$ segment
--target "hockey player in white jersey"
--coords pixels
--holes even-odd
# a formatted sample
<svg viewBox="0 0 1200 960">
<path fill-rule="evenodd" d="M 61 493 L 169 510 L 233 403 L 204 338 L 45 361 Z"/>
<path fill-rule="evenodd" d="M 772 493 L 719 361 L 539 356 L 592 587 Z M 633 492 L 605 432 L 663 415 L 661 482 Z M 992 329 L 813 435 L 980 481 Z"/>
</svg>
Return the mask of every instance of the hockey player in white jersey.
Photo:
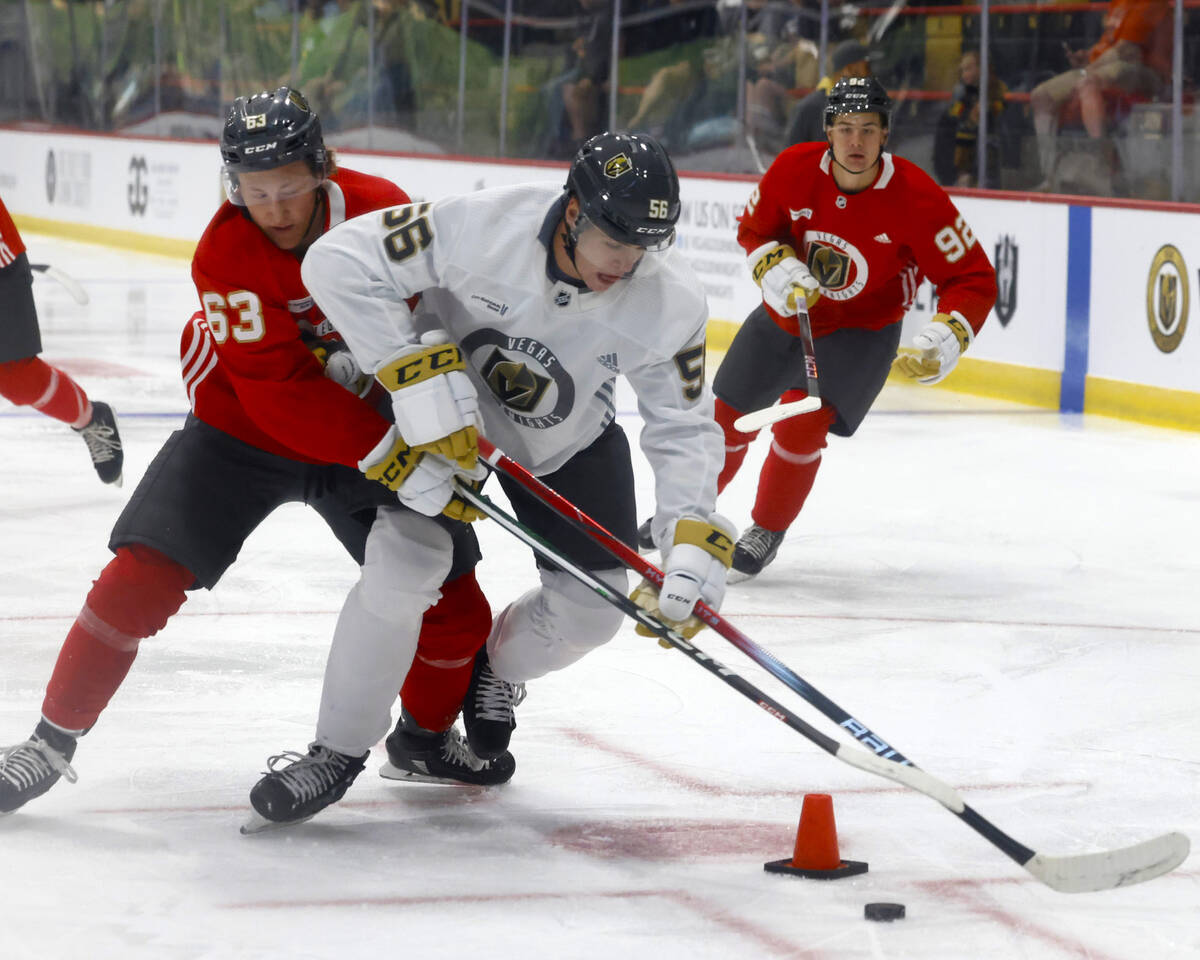
<svg viewBox="0 0 1200 960">
<path fill-rule="evenodd" d="M 452 501 L 451 473 L 474 465 L 476 430 L 630 544 L 637 530 L 629 443 L 614 416 L 615 377 L 625 375 L 636 393 L 644 425 L 640 441 L 656 478 L 655 541 L 664 548 L 666 579 L 661 597 L 645 583 L 634 592 L 637 600 L 676 624 L 687 621 L 698 598 L 717 608 L 723 597 L 735 528 L 713 512 L 724 448 L 704 375 L 706 304 L 700 285 L 682 255 L 672 248 L 680 208 L 678 178 L 664 148 L 647 136 L 604 133 L 586 141 L 572 162 L 565 190 L 547 182 L 491 189 L 430 203 L 407 205 L 349 220 L 314 243 L 303 261 L 303 282 L 361 363 L 391 391 L 398 430 L 415 447 L 441 451 L 445 479 L 425 492 L 423 503 L 405 502 L 433 516 Z M 480 758 L 498 757 L 507 747 L 524 682 L 565 667 L 616 635 L 622 615 L 564 573 L 539 560 L 540 583 L 497 615 L 486 648 L 479 653 L 463 710 L 468 742 Z M 619 589 L 628 589 L 625 568 L 503 475 L 499 477 L 518 517 L 573 560 Z M 334 648 L 329 669 L 345 677 L 377 670 L 352 650 Z M 434 550 L 438 545 L 396 537 L 397 549 Z M 368 712 L 389 707 L 357 701 Z"/>
</svg>

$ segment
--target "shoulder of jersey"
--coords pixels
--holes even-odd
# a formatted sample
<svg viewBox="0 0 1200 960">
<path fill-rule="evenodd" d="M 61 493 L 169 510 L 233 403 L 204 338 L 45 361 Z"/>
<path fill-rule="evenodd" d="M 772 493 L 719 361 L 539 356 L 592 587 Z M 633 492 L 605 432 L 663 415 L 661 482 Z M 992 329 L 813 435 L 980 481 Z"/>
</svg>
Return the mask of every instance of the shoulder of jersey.
<svg viewBox="0 0 1200 960">
<path fill-rule="evenodd" d="M 212 273 L 215 267 L 229 263 L 231 259 L 243 260 L 262 243 L 269 243 L 259 229 L 243 212 L 242 208 L 225 201 L 214 215 L 205 230 L 197 246 L 192 264 L 206 273 Z"/>
<path fill-rule="evenodd" d="M 780 153 L 776 159 L 775 163 L 782 162 L 789 165 L 816 164 L 828 149 L 828 145 L 822 142 L 807 142 L 792 145 Z"/>
<path fill-rule="evenodd" d="M 399 185 L 383 177 L 367 174 L 349 168 L 339 168 L 331 178 L 341 188 L 347 199 L 348 215 L 353 216 L 350 207 L 363 212 L 409 203 L 411 198 Z"/>
</svg>

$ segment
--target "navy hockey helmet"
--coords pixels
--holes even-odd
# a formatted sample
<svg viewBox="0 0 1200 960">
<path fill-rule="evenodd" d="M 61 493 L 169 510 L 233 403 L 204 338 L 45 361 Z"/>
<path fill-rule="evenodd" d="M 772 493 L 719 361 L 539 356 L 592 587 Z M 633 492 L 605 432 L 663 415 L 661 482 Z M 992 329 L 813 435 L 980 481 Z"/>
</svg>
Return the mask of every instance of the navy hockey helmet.
<svg viewBox="0 0 1200 960">
<path fill-rule="evenodd" d="M 869 112 L 874 112 L 880 115 L 882 127 L 889 129 L 894 103 L 882 83 L 874 76 L 867 77 L 844 77 L 836 82 L 828 95 L 824 115 L 824 125 L 827 129 L 832 126 L 836 117 L 840 115 Z"/>
<path fill-rule="evenodd" d="M 325 179 L 329 171 L 329 156 L 325 146 L 319 118 L 299 91 L 283 85 L 272 94 L 266 91 L 237 98 L 229 109 L 221 135 L 220 144 L 226 188 L 232 202 L 238 203 L 237 174 L 274 169 L 303 159 L 319 182 Z"/>
<path fill-rule="evenodd" d="M 588 139 L 574 156 L 565 188 L 579 201 L 582 216 L 616 241 L 654 251 L 666 249 L 673 242 L 680 209 L 678 176 L 665 149 L 653 138 L 643 135 L 605 132 Z"/>
</svg>

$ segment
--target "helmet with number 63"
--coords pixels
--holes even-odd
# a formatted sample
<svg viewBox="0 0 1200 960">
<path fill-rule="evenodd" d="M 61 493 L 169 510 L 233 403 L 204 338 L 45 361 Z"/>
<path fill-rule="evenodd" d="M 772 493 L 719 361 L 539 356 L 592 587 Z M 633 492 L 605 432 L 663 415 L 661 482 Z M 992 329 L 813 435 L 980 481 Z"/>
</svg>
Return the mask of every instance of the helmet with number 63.
<svg viewBox="0 0 1200 960">
<path fill-rule="evenodd" d="M 592 137 L 582 145 L 573 160 L 565 187 L 579 202 L 582 217 L 618 242 L 653 251 L 666 249 L 673 242 L 680 211 L 678 175 L 664 148 L 648 135 L 605 133 Z"/>
<path fill-rule="evenodd" d="M 244 204 L 238 192 L 238 174 L 270 170 L 301 160 L 306 162 L 317 185 L 329 174 L 330 159 L 324 143 L 320 120 L 301 93 L 291 87 L 281 86 L 272 93 L 265 91 L 236 99 L 227 114 L 220 141 L 225 187 L 231 203 Z"/>
</svg>

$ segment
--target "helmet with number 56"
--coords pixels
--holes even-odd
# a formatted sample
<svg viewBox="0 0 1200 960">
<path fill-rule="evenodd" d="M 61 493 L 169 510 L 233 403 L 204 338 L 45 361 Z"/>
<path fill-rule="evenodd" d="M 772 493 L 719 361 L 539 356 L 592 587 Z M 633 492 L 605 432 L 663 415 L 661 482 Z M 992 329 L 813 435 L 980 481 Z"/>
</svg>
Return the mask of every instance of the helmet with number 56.
<svg viewBox="0 0 1200 960">
<path fill-rule="evenodd" d="M 592 137 L 584 143 L 574 157 L 565 188 L 579 201 L 581 218 L 576 230 L 583 226 L 583 219 L 597 227 L 613 240 L 652 251 L 664 250 L 674 242 L 676 224 L 680 216 L 679 183 L 673 164 L 663 147 L 650 136 L 607 132 Z"/>
</svg>

